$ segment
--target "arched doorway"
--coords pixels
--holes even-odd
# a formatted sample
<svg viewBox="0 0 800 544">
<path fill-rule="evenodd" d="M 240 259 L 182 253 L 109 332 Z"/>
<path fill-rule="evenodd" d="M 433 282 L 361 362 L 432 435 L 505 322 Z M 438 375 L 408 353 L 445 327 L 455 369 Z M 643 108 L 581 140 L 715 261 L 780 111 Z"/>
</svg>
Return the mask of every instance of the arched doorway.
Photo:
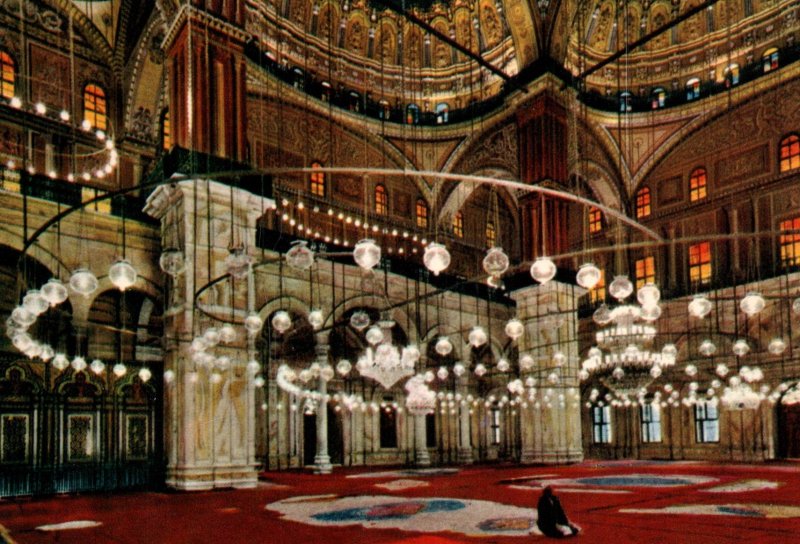
<svg viewBox="0 0 800 544">
<path fill-rule="evenodd" d="M 797 384 L 785 392 L 778 406 L 778 424 L 779 456 L 785 458 L 800 458 L 800 384 Z"/>
</svg>

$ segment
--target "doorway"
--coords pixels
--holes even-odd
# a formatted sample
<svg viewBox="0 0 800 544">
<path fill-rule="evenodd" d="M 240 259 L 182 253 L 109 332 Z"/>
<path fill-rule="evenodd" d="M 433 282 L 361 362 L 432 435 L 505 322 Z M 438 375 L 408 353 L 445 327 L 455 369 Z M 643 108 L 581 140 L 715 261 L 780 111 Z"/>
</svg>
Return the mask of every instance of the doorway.
<svg viewBox="0 0 800 544">
<path fill-rule="evenodd" d="M 331 406 L 327 406 L 328 414 L 327 420 L 328 434 L 328 451 L 331 463 L 341 465 L 344 457 L 342 423 L 341 418 Z M 304 441 L 303 462 L 304 466 L 309 466 L 314 465 L 314 461 L 316 454 L 316 414 L 308 414 L 304 416 L 303 424 L 304 432 Z"/>
</svg>

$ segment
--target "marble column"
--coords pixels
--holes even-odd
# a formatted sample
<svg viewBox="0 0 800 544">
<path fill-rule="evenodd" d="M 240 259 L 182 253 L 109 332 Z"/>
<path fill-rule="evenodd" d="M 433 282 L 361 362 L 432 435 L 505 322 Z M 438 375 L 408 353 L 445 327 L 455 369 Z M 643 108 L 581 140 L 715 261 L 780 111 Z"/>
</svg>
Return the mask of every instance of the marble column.
<svg viewBox="0 0 800 544">
<path fill-rule="evenodd" d="M 164 314 L 165 353 L 164 368 L 174 372 L 176 378 L 165 390 L 164 426 L 166 435 L 167 485 L 180 490 L 202 490 L 223 487 L 255 487 L 258 463 L 255 456 L 255 392 L 252 373 L 245 371 L 249 356 L 247 335 L 242 325 L 248 305 L 247 281 L 222 282 L 214 293 L 212 313 L 234 319 L 238 338 L 232 343 L 205 349 L 213 356 L 228 356 L 232 363 L 226 368 L 217 368 L 196 361 L 191 346 L 193 338 L 210 326 L 221 327 L 221 322 L 199 316 L 194 303 L 195 294 L 203 285 L 227 272 L 225 259 L 230 253 L 229 247 L 233 238 L 255 256 L 253 241 L 257 219 L 275 206 L 274 201 L 210 180 L 190 180 L 158 187 L 148 198 L 144 212 L 162 221 L 162 247 L 177 247 L 184 252 L 186 265 L 185 271 L 170 281 Z"/>
<path fill-rule="evenodd" d="M 459 414 L 459 440 L 457 454 L 457 460 L 459 464 L 469 464 L 473 463 L 473 451 L 471 443 L 471 426 L 470 403 L 466 401 L 467 393 L 467 380 L 466 376 L 458 377 L 458 389 L 463 397 L 458 406 Z"/>
<path fill-rule="evenodd" d="M 430 457 L 427 446 L 426 419 L 426 412 L 415 412 L 411 413 L 414 417 L 415 445 L 415 464 L 419 467 L 427 467 L 431 465 Z"/>
<path fill-rule="evenodd" d="M 320 400 L 316 412 L 316 452 L 314 460 L 315 465 L 314 474 L 329 474 L 333 471 L 328 450 L 328 420 L 327 397 L 327 381 L 320 375 L 318 385 L 318 392 L 320 396 Z M 316 347 L 316 355 L 318 364 L 322 367 L 328 365 L 328 358 L 329 346 L 325 344 L 318 344 Z"/>
<path fill-rule="evenodd" d="M 554 464 L 580 462 L 583 458 L 580 411 L 577 374 L 579 369 L 577 302 L 579 297 L 587 292 L 582 288 L 553 281 L 541 285 L 533 286 L 514 291 L 511 296 L 517 303 L 518 318 L 525 324 L 525 333 L 519 340 L 519 354 L 530 354 L 537 363 L 530 375 L 538 380 L 538 402 L 529 402 L 526 408 L 521 407 L 519 420 L 522 448 L 520 463 L 543 463 Z M 552 359 L 556 351 L 563 353 L 567 359 L 559 368 Z M 550 383 L 547 378 L 552 373 L 556 373 L 559 377 L 556 383 Z"/>
</svg>

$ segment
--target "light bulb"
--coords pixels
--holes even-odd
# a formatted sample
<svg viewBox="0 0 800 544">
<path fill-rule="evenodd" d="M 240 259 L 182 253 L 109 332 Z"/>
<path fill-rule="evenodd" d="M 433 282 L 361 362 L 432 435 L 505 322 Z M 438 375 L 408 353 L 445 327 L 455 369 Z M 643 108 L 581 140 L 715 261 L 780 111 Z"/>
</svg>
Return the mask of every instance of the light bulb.
<svg viewBox="0 0 800 544">
<path fill-rule="evenodd" d="M 737 339 L 734 343 L 732 347 L 733 352 L 736 356 L 741 357 L 747 354 L 750 350 L 748 343 L 743 339 Z"/>
</svg>

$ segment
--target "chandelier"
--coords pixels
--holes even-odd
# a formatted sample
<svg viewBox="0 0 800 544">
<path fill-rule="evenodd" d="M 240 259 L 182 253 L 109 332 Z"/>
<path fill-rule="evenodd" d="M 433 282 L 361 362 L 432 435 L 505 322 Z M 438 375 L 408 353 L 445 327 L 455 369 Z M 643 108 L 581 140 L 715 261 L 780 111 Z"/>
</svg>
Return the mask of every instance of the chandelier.
<svg viewBox="0 0 800 544">
<path fill-rule="evenodd" d="M 611 309 L 604 305 L 598 308 L 593 317 L 597 324 L 606 327 L 597 332 L 595 337 L 596 343 L 588 352 L 587 358 L 583 361 L 579 376 L 582 380 L 587 380 L 591 374 L 598 375 L 601 382 L 621 398 L 635 396 L 661 375 L 664 369 L 675 365 L 677 350 L 673 344 L 667 344 L 659 351 L 652 349 L 657 330 L 651 323 L 657 319 L 661 312 L 658 303 L 660 293 L 655 285 L 649 284 L 639 289 L 638 298 L 642 305 L 622 304 Z M 617 297 L 621 302 L 633 291 L 625 289 L 624 296 Z M 625 281 L 619 277 L 615 281 L 621 284 Z"/>
<path fill-rule="evenodd" d="M 368 346 L 363 354 L 359 357 L 356 367 L 359 373 L 363 376 L 374 380 L 381 384 L 385 389 L 389 389 L 400 380 L 414 374 L 416 365 L 420 357 L 419 349 L 415 346 L 406 346 L 401 349 L 391 343 L 391 327 L 395 325 L 393 321 L 380 321 L 377 325 L 383 333 L 380 343 Z"/>
</svg>

